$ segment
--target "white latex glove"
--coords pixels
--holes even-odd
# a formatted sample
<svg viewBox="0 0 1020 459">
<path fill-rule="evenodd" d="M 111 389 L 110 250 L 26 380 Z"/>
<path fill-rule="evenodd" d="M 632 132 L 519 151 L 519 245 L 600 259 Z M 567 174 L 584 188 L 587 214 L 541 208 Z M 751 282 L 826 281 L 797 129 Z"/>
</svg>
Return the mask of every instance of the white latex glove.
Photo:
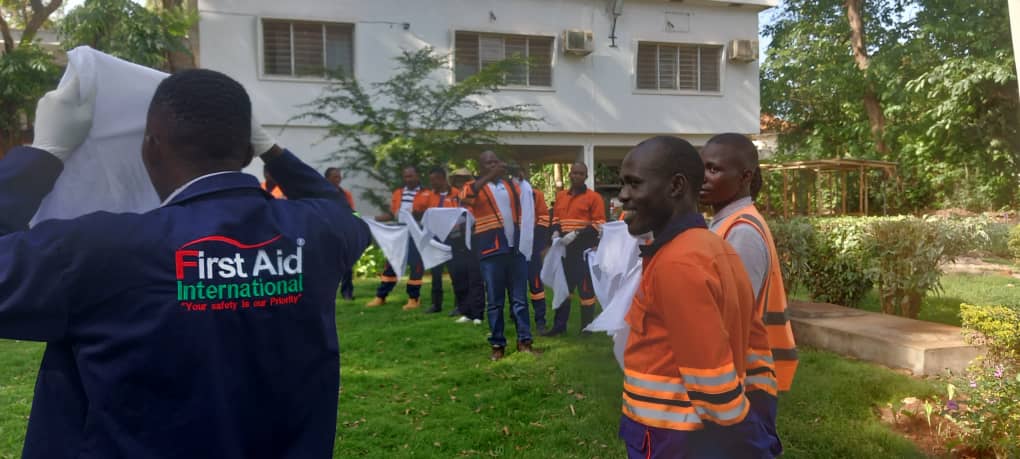
<svg viewBox="0 0 1020 459">
<path fill-rule="evenodd" d="M 259 156 L 269 151 L 276 144 L 276 140 L 265 131 L 256 117 L 252 115 L 251 142 L 255 155 Z"/>
<path fill-rule="evenodd" d="M 561 236 L 559 232 L 560 231 L 554 231 L 552 235 L 552 239 L 559 239 Z"/>
<path fill-rule="evenodd" d="M 573 243 L 576 239 L 578 236 L 578 231 L 572 231 L 562 238 L 565 245 L 569 245 Z"/>
<path fill-rule="evenodd" d="M 62 161 L 67 161 L 71 152 L 84 142 L 92 126 L 95 96 L 93 91 L 84 95 L 80 93 L 80 84 L 78 78 L 75 74 L 56 89 L 45 94 L 38 102 L 36 112 L 32 147 L 46 151 Z"/>
</svg>

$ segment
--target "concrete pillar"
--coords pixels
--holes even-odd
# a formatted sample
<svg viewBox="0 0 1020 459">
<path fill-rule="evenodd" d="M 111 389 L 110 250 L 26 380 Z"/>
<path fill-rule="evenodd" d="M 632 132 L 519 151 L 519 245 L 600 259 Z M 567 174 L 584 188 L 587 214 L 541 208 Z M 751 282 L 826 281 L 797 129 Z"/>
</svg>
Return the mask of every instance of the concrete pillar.
<svg viewBox="0 0 1020 459">
<path fill-rule="evenodd" d="M 586 181 L 587 188 L 594 190 L 595 184 L 594 178 L 595 174 L 594 145 L 592 144 L 587 144 L 583 146 L 582 153 L 582 157 L 578 160 L 587 166 L 588 170 L 588 177 Z"/>
</svg>

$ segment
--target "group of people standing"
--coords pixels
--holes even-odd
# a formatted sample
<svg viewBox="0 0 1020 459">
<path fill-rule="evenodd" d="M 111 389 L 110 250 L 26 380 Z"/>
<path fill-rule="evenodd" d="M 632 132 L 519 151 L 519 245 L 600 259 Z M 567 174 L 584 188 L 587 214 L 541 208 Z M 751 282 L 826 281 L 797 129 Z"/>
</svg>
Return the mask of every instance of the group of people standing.
<svg viewBox="0 0 1020 459">
<path fill-rule="evenodd" d="M 375 218 L 379 221 L 391 221 L 402 211 L 408 211 L 419 221 L 429 208 L 463 207 L 471 214 L 474 223 L 469 234 L 463 218 L 443 243 L 451 247 L 453 256 L 449 262 L 431 269 L 432 280 L 431 305 L 425 313 L 441 313 L 443 302 L 443 272 L 449 270 L 455 297 L 455 307 L 449 316 L 458 316 L 457 323 L 488 323 L 490 330 L 491 359 L 498 360 L 505 356 L 507 343 L 504 306 L 508 298 L 517 336 L 516 347 L 519 352 L 535 353 L 533 335 L 556 336 L 565 334 L 570 313 L 570 299 L 555 312 L 552 327 L 548 325 L 545 287 L 540 277 L 544 253 L 551 238 L 564 237 L 571 241 L 568 255 L 563 261 L 571 289 L 578 291 L 582 313 L 582 329 L 594 319 L 595 297 L 583 253 L 596 245 L 600 227 L 606 220 L 603 198 L 585 185 L 588 172 L 584 164 L 574 164 L 570 172 L 571 188 L 558 193 L 551 213 L 542 191 L 530 185 L 526 168 L 506 164 L 494 152 L 486 151 L 479 156 L 479 173 L 476 177 L 464 168 L 449 174 L 442 167 L 429 170 L 429 185 L 423 188 L 417 167 L 409 166 L 402 171 L 403 186 L 393 191 L 390 211 Z M 421 289 L 424 271 L 422 259 L 414 244 L 409 244 L 407 262 L 409 269 L 407 284 L 408 301 L 402 308 L 409 311 L 421 308 Z M 398 282 L 396 270 L 387 262 L 374 298 L 365 305 L 372 308 L 384 305 Z M 534 311 L 534 329 L 530 318 Z"/>
</svg>

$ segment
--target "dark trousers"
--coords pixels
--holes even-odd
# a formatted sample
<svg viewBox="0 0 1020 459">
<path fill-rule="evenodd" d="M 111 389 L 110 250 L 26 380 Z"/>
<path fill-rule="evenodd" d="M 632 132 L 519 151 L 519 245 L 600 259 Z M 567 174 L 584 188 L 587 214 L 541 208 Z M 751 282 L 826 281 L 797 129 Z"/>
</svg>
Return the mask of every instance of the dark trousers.
<svg viewBox="0 0 1020 459">
<path fill-rule="evenodd" d="M 410 299 L 419 299 L 424 271 L 423 264 L 419 253 L 413 243 L 409 241 L 409 246 L 407 258 L 407 262 L 410 267 L 410 275 L 407 285 L 407 294 Z M 395 271 L 391 265 L 387 262 L 384 272 L 381 277 L 381 283 L 377 290 L 376 297 L 385 298 L 393 291 L 399 279 Z"/>
<path fill-rule="evenodd" d="M 354 287 L 353 282 L 353 270 L 348 270 L 342 275 L 341 282 L 340 290 L 342 298 L 347 299 L 353 298 Z"/>
<path fill-rule="evenodd" d="M 471 250 L 466 248 L 464 237 L 449 239 L 453 254 L 453 258 L 448 264 L 455 297 L 456 306 L 460 314 L 469 318 L 482 320 L 485 308 L 485 286 L 482 277 L 478 258 Z"/>
<path fill-rule="evenodd" d="M 431 303 L 433 308 L 438 310 L 442 308 L 444 292 L 443 283 L 443 274 L 446 269 L 449 262 L 431 268 L 430 271 L 432 281 L 431 286 Z"/>
<path fill-rule="evenodd" d="M 591 282 L 589 268 L 583 256 L 583 250 L 569 250 L 563 260 L 564 271 L 567 278 L 568 287 L 570 292 L 577 291 L 580 299 L 582 318 L 582 329 L 590 323 L 594 318 L 595 293 Z M 560 307 L 556 310 L 554 328 L 556 330 L 566 330 L 571 311 L 571 298 L 568 297 Z"/>
<path fill-rule="evenodd" d="M 534 313 L 535 323 L 537 327 L 542 328 L 546 327 L 546 314 L 547 308 L 544 283 L 541 281 L 540 276 L 543 262 L 543 258 L 540 252 L 536 250 L 533 254 L 528 266 L 528 271 L 529 279 L 528 284 L 531 302 Z"/>
<path fill-rule="evenodd" d="M 518 343 L 528 342 L 532 340 L 526 290 L 528 266 L 524 256 L 519 253 L 515 252 L 511 254 L 502 254 L 490 256 L 480 261 L 482 276 L 485 282 L 487 306 L 486 311 L 490 328 L 489 343 L 494 346 L 506 346 L 507 342 L 504 332 L 504 304 L 507 292 L 510 297 L 510 311 L 516 325 Z"/>
</svg>

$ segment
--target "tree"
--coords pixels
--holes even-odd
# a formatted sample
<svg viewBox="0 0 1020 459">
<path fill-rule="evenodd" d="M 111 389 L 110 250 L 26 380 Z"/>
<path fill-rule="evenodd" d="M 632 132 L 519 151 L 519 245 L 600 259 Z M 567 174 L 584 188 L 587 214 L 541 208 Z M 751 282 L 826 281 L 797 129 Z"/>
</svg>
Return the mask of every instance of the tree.
<svg viewBox="0 0 1020 459">
<path fill-rule="evenodd" d="M 780 135 L 779 157 L 812 159 L 837 157 L 881 159 L 899 162 L 905 192 L 895 196 L 900 211 L 921 210 L 932 207 L 968 207 L 978 210 L 1020 204 L 1016 171 L 1020 165 L 1020 128 L 1016 115 L 1020 113 L 1005 0 L 977 0 L 970 2 L 947 0 L 784 0 L 773 23 L 763 30 L 773 39 L 762 67 L 762 111 L 781 119 L 787 128 Z"/>
<path fill-rule="evenodd" d="M 50 16 L 62 5 L 62 0 L 51 0 L 47 3 L 37 0 L 0 0 L 0 35 L 4 42 L 0 55 L 0 106 L 0 156 L 13 146 L 21 144 L 24 132 L 31 126 L 36 101 L 57 82 L 59 70 L 49 53 L 41 48 L 35 41 L 38 30 L 48 23 Z M 14 31 L 21 29 L 20 39 L 14 40 Z"/>
<path fill-rule="evenodd" d="M 340 143 L 329 159 L 341 162 L 346 170 L 365 175 L 376 182 L 394 188 L 401 185 L 401 169 L 409 164 L 421 167 L 446 164 L 471 147 L 499 144 L 499 128 L 522 128 L 540 120 L 532 115 L 533 107 L 522 104 L 498 107 L 489 106 L 479 101 L 479 97 L 497 91 L 507 73 L 528 63 L 516 57 L 487 66 L 479 72 L 459 82 L 447 83 L 452 73 L 447 56 L 437 55 L 431 47 L 413 51 L 405 51 L 397 59 L 397 71 L 387 80 L 366 85 L 348 74 L 336 73 L 322 95 L 304 106 L 309 110 L 295 118 L 323 122 L 329 130 L 325 138 L 335 139 Z M 382 210 L 389 211 L 389 198 L 367 188 L 367 198 Z"/>
<path fill-rule="evenodd" d="M 70 49 L 76 46 L 87 45 L 107 53 L 144 66 L 169 70 L 169 58 L 172 53 L 190 53 L 184 40 L 196 17 L 182 5 L 159 6 L 155 5 L 150 9 L 129 0 L 86 0 L 82 5 L 69 12 L 60 25 L 60 34 L 65 48 Z"/>
</svg>

